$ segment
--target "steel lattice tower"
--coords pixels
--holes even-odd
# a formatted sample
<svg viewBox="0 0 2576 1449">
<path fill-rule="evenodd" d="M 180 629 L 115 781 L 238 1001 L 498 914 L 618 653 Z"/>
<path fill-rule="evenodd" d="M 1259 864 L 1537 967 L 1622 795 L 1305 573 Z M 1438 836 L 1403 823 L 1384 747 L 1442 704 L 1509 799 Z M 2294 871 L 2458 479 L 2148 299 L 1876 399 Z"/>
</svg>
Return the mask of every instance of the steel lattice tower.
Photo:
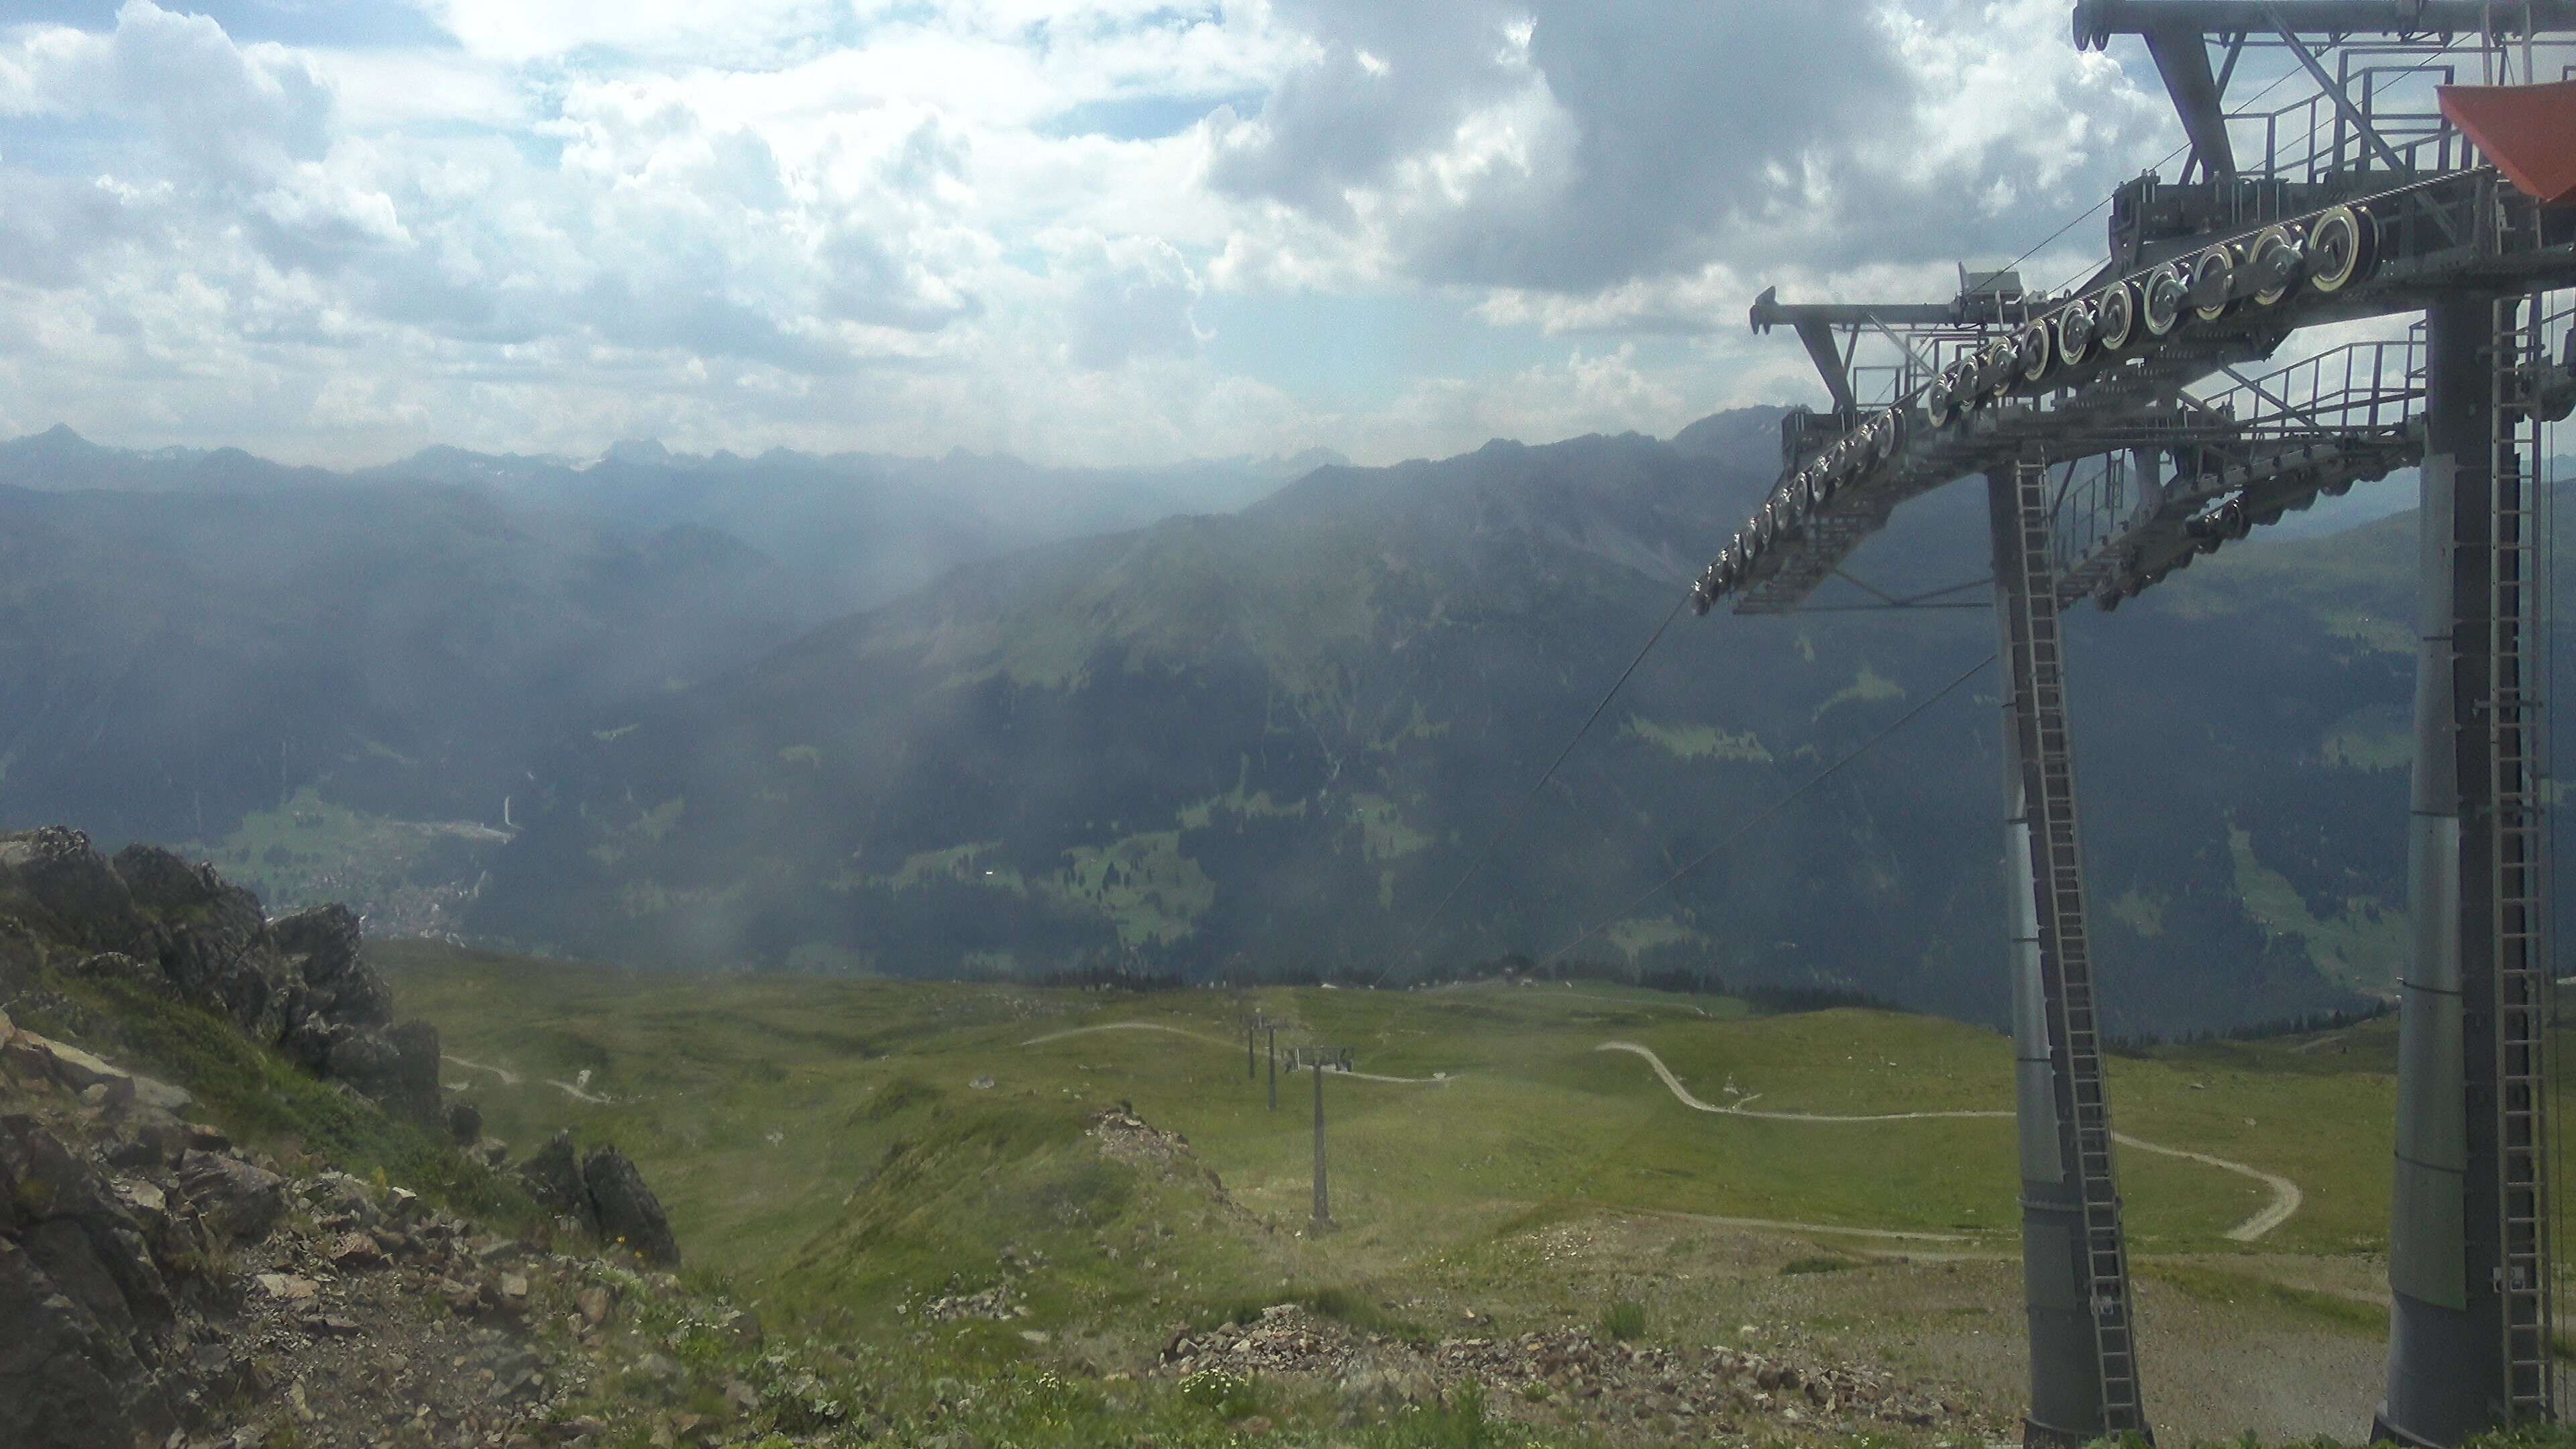
<svg viewBox="0 0 2576 1449">
<path fill-rule="evenodd" d="M 2032 292 L 2011 272 L 1968 274 L 1946 304 L 1783 306 L 1767 291 L 1753 308 L 1755 330 L 1792 326 L 1824 375 L 1833 411 L 1789 417 L 1781 484 L 1699 581 L 1696 601 L 1759 614 L 1796 609 L 1904 499 L 1968 475 L 1986 478 L 2005 702 L 2006 884 L 2033 1382 L 2027 1441 L 2058 1445 L 2147 1428 L 2100 1048 L 2058 608 L 2089 596 L 2107 610 L 2286 510 L 2419 463 L 2423 495 L 2409 897 L 2415 939 L 2403 979 L 2388 1391 L 2374 1433 L 2406 1443 L 2447 1446 L 2488 1428 L 2555 1419 L 2547 1138 L 2547 767 L 2540 692 L 2547 643 L 2536 425 L 2576 406 L 2576 309 L 2548 306 L 2546 291 L 2576 285 L 2576 206 L 2528 187 L 2564 158 L 2515 159 L 2510 125 L 2469 134 L 2424 94 L 2470 65 L 2482 81 L 2540 82 L 2539 57 L 2576 76 L 2576 0 L 2080 0 L 2074 11 L 2078 46 L 2142 39 L 2181 117 L 2190 155 L 2178 180 L 2142 175 L 2112 197 L 2108 259 L 2070 291 Z M 2305 326 L 2421 312 L 2411 338 L 2350 344 L 2258 376 L 2245 372 Z M 2228 107 L 2231 78 L 2258 51 L 2315 92 L 2270 112 Z M 1865 336 L 1895 343 L 1881 401 L 1864 405 L 1856 350 Z"/>
</svg>

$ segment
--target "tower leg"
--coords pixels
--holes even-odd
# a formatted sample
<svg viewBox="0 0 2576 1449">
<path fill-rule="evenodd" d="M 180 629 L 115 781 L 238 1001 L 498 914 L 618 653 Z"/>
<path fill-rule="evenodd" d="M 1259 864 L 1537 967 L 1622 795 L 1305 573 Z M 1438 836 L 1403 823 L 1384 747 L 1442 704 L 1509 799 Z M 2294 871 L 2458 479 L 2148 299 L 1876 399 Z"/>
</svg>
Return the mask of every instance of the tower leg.
<svg viewBox="0 0 2576 1449">
<path fill-rule="evenodd" d="M 2025 1444 L 2071 1447 L 2112 1434 L 2148 1432 L 2139 1404 L 2128 1284 L 2095 1022 L 2055 599 L 2045 560 L 2046 521 L 2037 499 L 2045 475 L 2034 465 L 1988 477 L 2000 654 L 2006 668 L 2003 728 L 2006 800 L 2005 855 L 2031 1385 Z"/>
<path fill-rule="evenodd" d="M 2419 640 L 2408 874 L 2414 948 L 2401 986 L 2399 1079 L 2390 1257 L 2392 1310 L 2386 1398 L 2374 1424 L 2374 1436 L 2414 1445 L 2449 1445 L 2520 1418 L 2549 1416 L 2546 1205 L 2538 1196 L 2537 978 L 2549 968 L 2540 939 L 2535 734 L 2525 664 L 2530 622 L 2528 496 L 2499 407 L 2503 333 L 2494 303 L 2469 297 L 2427 308 L 2427 442 L 2422 474 Z"/>
</svg>

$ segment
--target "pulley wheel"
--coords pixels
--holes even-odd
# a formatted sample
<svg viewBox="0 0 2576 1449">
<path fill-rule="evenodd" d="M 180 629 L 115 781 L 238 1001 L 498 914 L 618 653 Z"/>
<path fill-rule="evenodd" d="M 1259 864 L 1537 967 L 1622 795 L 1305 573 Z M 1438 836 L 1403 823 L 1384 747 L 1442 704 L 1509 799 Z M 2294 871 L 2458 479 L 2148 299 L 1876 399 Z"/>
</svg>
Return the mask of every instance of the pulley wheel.
<svg viewBox="0 0 2576 1449">
<path fill-rule="evenodd" d="M 2181 322 L 2188 302 L 2188 283 L 2178 265 L 2157 268 L 2143 282 L 2139 320 L 2148 338 L 2161 339 L 2171 335 Z"/>
<path fill-rule="evenodd" d="M 1885 464 L 1897 450 L 1899 439 L 1899 414 L 1893 410 L 1882 414 L 1871 423 L 1865 434 L 1867 440 L 1865 466 L 1873 468 Z"/>
<path fill-rule="evenodd" d="M 2094 320 L 2093 305 L 2088 301 L 2079 299 L 2067 305 L 2057 316 L 2055 330 L 2058 360 L 2062 367 L 2072 368 L 2081 364 L 2089 357 L 2094 340 Z"/>
<path fill-rule="evenodd" d="M 2138 296 L 2134 284 L 2124 280 L 2116 283 L 2102 293 L 2092 308 L 2092 332 L 2095 344 L 2106 354 L 2116 354 L 2129 346 L 2136 337 Z"/>
<path fill-rule="evenodd" d="M 2257 307 L 2267 308 L 2278 305 L 2294 287 L 2305 264 L 2300 232 L 2292 225 L 2270 227 L 2256 238 L 2249 251 L 2247 268 L 2259 285 L 2251 299 Z"/>
<path fill-rule="evenodd" d="M 2203 322 L 2217 322 L 2234 310 L 2234 299 L 2231 294 L 2238 260 L 2231 246 L 2223 243 L 2204 250 L 2190 265 L 2190 297 L 2197 315 Z"/>
<path fill-rule="evenodd" d="M 1981 403 L 1992 402 L 2010 382 L 2018 368 L 2019 350 L 2017 343 L 2012 338 L 2000 338 L 1988 344 L 1979 356 L 1977 398 Z"/>
<path fill-rule="evenodd" d="M 2332 294 L 2367 278 L 2376 263 L 2377 227 L 2369 213 L 2341 204 L 2322 213 L 2310 229 L 2305 248 L 2309 286 L 2319 293 Z"/>
<path fill-rule="evenodd" d="M 2033 321 L 2023 328 L 2018 337 L 2018 374 L 2025 384 L 2038 384 L 2048 376 L 2056 355 L 2050 328 L 2043 321 Z"/>
</svg>

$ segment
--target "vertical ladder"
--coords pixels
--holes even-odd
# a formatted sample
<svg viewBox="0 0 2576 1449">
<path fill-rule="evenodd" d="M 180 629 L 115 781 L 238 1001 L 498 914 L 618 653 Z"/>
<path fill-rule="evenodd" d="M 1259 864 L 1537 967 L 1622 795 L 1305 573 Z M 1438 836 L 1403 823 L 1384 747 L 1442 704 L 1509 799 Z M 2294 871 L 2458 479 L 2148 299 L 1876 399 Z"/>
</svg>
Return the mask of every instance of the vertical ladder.
<svg viewBox="0 0 2576 1449">
<path fill-rule="evenodd" d="M 2086 923 L 2081 852 L 2067 716 L 2057 596 L 2049 565 L 2051 524 L 2045 463 L 2030 461 L 2015 465 L 2014 484 L 2018 511 L 2020 591 L 2015 687 L 2024 692 L 2026 802 L 2040 882 L 2037 901 L 2050 1036 L 2062 1054 L 2059 1075 L 2061 1138 L 2076 1166 L 2084 1215 L 2084 1254 L 2099 1365 L 2105 1433 L 2146 1435 L 2136 1362 L 2132 1303 L 2103 1074 Z"/>
<path fill-rule="evenodd" d="M 2499 1296 L 2509 1422 L 2547 1422 L 2555 1416 L 2551 1354 L 2554 1312 L 2545 1147 L 2547 1009 L 2552 971 L 2543 930 L 2547 880 L 2542 818 L 2546 777 L 2539 691 L 2548 640 L 2539 630 L 2539 503 L 2521 443 L 2528 428 L 2536 445 L 2537 298 L 2507 297 L 2495 301 L 2490 363 L 2494 379 L 2488 696 L 2496 987 L 2494 1104 L 2499 1177 Z"/>
</svg>

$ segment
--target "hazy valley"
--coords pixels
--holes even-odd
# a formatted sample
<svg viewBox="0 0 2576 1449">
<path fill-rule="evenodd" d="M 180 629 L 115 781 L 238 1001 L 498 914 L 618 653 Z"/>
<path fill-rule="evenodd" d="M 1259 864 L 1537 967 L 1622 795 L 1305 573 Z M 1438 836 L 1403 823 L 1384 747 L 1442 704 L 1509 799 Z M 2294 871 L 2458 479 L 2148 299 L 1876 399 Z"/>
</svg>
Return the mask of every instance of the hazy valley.
<svg viewBox="0 0 2576 1449">
<path fill-rule="evenodd" d="M 1775 412 L 1712 417 L 1671 441 L 1595 437 L 1373 470 L 1324 465 L 1235 510 L 1043 543 L 1028 537 L 1154 514 L 1167 500 L 1138 480 L 1028 474 L 974 484 L 967 461 L 826 469 L 822 460 L 683 460 L 628 448 L 591 467 L 446 454 L 340 479 L 225 458 L 115 454 L 51 434 L 9 445 L 0 648 L 0 825 L 81 821 L 103 840 L 184 839 L 284 904 L 355 898 L 380 933 L 436 933 L 679 968 L 1028 978 L 1071 969 L 1398 980 L 1565 948 L 1589 970 L 1841 987 L 1973 1020 L 1995 1021 L 1991 680 L 1974 680 L 1793 811 L 1738 839 L 1738 826 L 1971 666 L 1992 648 L 1987 615 L 1971 610 L 1681 618 L 1564 770 L 1515 822 L 1519 800 L 1674 599 L 1694 560 L 1768 480 Z M 2112 1023 L 2121 1031 L 2206 1029 L 2348 1006 L 2387 990 L 2401 940 L 2408 514 L 2319 537 L 2247 540 L 2118 614 L 2076 618 L 2075 701 Z M 1900 598 L 1981 577 L 1982 503 L 1963 485 L 1928 497 L 1853 563 L 1855 577 Z M 1707 864 L 1624 920 L 1606 915 L 1717 846 Z M 1510 822 L 1513 835 L 1440 910 L 1470 860 Z M 761 547 L 790 532 L 814 545 L 791 560 Z"/>
</svg>

